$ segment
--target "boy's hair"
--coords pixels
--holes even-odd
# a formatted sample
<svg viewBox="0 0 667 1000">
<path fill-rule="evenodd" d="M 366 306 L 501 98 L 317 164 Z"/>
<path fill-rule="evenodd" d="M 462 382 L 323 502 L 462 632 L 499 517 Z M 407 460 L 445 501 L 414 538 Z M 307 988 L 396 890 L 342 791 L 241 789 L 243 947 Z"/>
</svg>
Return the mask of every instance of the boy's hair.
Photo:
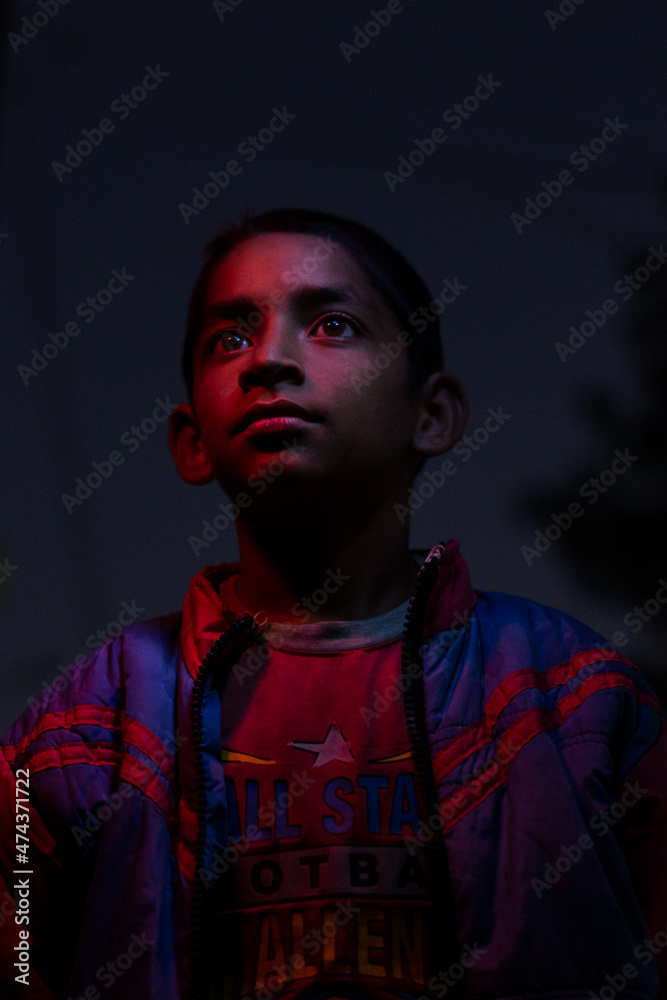
<svg viewBox="0 0 667 1000">
<path fill-rule="evenodd" d="M 425 284 L 414 269 L 397 250 L 371 229 L 355 221 L 326 213 L 303 209 L 277 209 L 254 216 L 247 212 L 241 222 L 222 228 L 203 250 L 206 260 L 191 296 L 182 355 L 182 371 L 190 401 L 193 394 L 193 356 L 195 342 L 200 329 L 202 308 L 209 282 L 216 267 L 236 246 L 257 235 L 269 233 L 295 233 L 325 238 L 329 236 L 350 255 L 395 315 L 402 329 L 410 330 L 409 317 L 421 307 L 428 306 L 432 298 Z M 422 333 L 412 332 L 412 341 L 405 347 L 409 390 L 414 391 L 424 383 L 430 374 L 444 369 L 444 357 L 440 338 L 438 317 L 434 316 Z"/>
</svg>

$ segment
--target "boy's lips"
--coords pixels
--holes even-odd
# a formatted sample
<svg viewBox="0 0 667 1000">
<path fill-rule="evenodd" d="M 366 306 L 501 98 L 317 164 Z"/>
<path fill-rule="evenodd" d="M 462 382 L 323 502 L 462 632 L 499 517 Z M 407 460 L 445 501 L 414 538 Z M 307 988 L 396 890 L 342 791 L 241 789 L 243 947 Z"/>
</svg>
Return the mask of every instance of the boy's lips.
<svg viewBox="0 0 667 1000">
<path fill-rule="evenodd" d="M 257 403 L 250 407 L 235 426 L 235 433 L 239 433 L 259 421 L 266 430 L 280 430 L 298 426 L 300 422 L 305 421 L 315 422 L 322 419 L 319 415 L 315 414 L 296 403 L 288 400 L 278 400 L 268 403 Z M 281 421 L 277 418 L 286 418 Z"/>
</svg>

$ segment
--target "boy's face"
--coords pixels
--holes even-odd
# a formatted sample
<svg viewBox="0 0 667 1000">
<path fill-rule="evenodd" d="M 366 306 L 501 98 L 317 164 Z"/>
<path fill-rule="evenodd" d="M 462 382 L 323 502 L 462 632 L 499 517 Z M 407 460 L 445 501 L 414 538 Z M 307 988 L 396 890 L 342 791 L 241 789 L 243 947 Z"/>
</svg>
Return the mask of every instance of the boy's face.
<svg viewBox="0 0 667 1000">
<path fill-rule="evenodd" d="M 401 330 L 395 315 L 346 251 L 309 235 L 276 233 L 259 235 L 238 245 L 214 270 L 204 299 L 201 328 L 194 347 L 194 387 L 191 408 L 183 405 L 172 426 L 172 450 L 182 476 L 191 482 L 208 482 L 214 477 L 230 497 L 258 481 L 250 478 L 281 465 L 278 480 L 285 484 L 296 479 L 334 491 L 346 484 L 387 490 L 411 481 L 418 456 L 410 444 L 420 407 L 418 394 L 408 392 L 405 349 L 395 340 Z M 296 403 L 306 411 L 302 416 L 245 425 L 251 406 L 278 401 Z M 384 367 L 388 357 L 381 344 L 390 344 L 397 357 Z"/>
</svg>

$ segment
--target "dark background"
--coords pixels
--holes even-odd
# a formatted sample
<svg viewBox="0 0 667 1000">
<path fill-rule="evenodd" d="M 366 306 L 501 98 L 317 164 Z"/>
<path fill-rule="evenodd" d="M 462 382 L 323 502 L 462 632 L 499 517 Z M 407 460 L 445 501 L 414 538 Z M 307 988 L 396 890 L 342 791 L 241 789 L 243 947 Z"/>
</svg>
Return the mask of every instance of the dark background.
<svg viewBox="0 0 667 1000">
<path fill-rule="evenodd" d="M 165 422 L 132 453 L 120 443 L 124 431 L 150 417 L 157 399 L 183 400 L 178 361 L 188 299 L 199 269 L 201 247 L 221 225 L 247 209 L 304 206 L 351 216 L 377 229 L 412 260 L 434 293 L 456 277 L 467 289 L 441 316 L 449 368 L 461 378 L 471 399 L 470 433 L 498 406 L 511 417 L 412 517 L 412 545 L 427 548 L 452 536 L 460 539 L 476 588 L 513 592 L 564 609 L 610 637 L 622 629 L 629 640 L 621 651 L 640 664 L 664 698 L 667 608 L 657 602 L 637 635 L 622 620 L 655 594 L 667 573 L 665 416 L 667 263 L 625 304 L 612 286 L 665 239 L 665 9 L 662 0 L 631 4 L 610 0 L 560 4 L 572 13 L 550 26 L 546 3 L 412 0 L 348 62 L 341 49 L 383 4 L 242 1 L 225 12 L 209 4 L 69 1 L 36 31 L 21 21 L 41 10 L 36 1 L 10 5 L 3 30 L 3 197 L 0 244 L 5 305 L 1 350 L 3 399 L 2 520 L 0 526 L 0 580 L 2 730 L 81 651 L 89 635 L 116 619 L 123 603 L 136 602 L 142 619 L 177 609 L 200 566 L 238 557 L 232 527 L 196 557 L 188 541 L 224 500 L 215 484 L 195 490 L 181 482 L 170 460 Z M 579 496 L 580 485 L 610 466 L 616 448 L 638 459 L 561 538 L 529 566 L 520 549 Z M 509 217 L 567 167 L 575 181 L 520 234 Z M 449 138 L 392 193 L 383 175 L 439 126 Z M 611 297 L 620 309 L 564 363 L 553 346 Z M 243 171 L 187 225 L 178 209 L 234 157 Z M 115 449 L 126 461 L 69 514 L 61 498 Z M 297 116 L 251 164 L 237 154 L 238 143 L 267 125 L 277 106 Z M 76 315 L 77 304 L 107 285 L 114 267 L 135 277 L 89 325 Z M 117 127 L 59 182 L 52 166 L 107 116 Z M 78 319 L 81 333 L 25 384 L 19 371 L 67 322 Z M 441 116 L 489 74 L 501 85 L 456 131 Z M 570 153 L 599 136 L 607 116 L 628 125 L 584 173 L 569 162 Z M 169 75 L 123 121 L 109 106 L 157 65 Z M 23 29 L 35 35 L 22 44 L 6 37 Z"/>
</svg>

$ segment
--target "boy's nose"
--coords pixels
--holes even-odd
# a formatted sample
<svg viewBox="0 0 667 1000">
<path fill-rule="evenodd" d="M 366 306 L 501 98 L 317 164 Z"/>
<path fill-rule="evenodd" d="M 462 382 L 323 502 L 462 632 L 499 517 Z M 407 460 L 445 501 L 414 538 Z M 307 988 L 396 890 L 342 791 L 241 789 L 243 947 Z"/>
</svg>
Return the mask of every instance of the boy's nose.
<svg viewBox="0 0 667 1000">
<path fill-rule="evenodd" d="M 286 381 L 295 384 L 300 384 L 306 379 L 298 346 L 286 323 L 274 319 L 264 327 L 254 347 L 248 352 L 249 358 L 248 364 L 239 373 L 239 383 L 245 391 L 258 384 L 268 387 L 282 381 Z"/>
</svg>

